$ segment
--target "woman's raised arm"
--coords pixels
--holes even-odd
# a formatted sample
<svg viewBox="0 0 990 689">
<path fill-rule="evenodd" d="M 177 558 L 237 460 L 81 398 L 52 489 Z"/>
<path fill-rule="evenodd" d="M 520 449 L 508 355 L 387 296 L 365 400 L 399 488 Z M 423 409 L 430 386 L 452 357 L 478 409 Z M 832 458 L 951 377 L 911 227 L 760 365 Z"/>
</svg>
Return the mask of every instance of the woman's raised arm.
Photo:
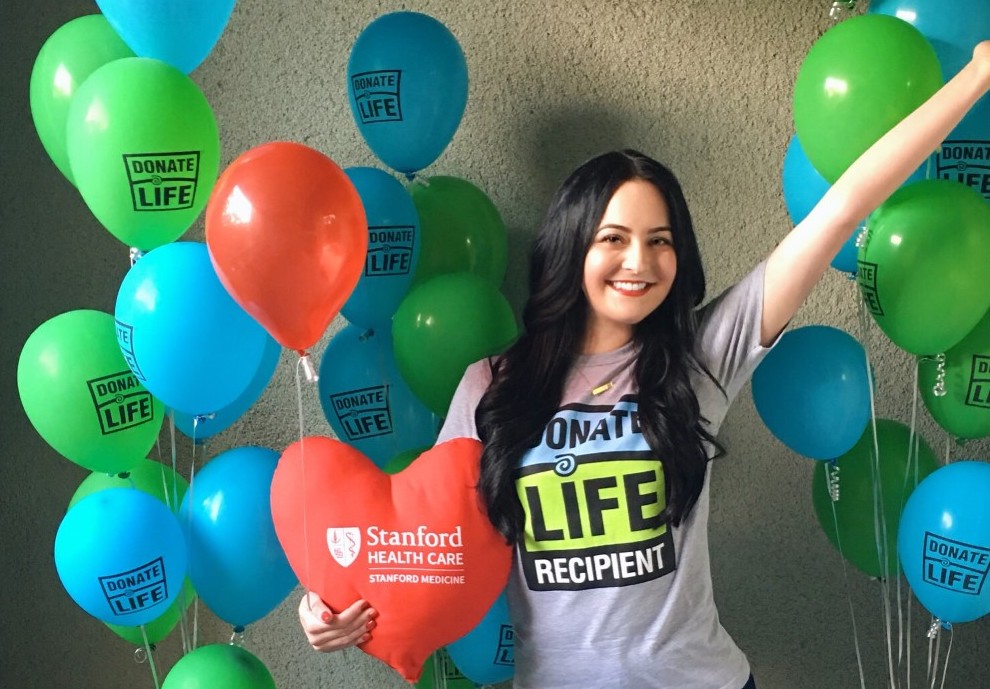
<svg viewBox="0 0 990 689">
<path fill-rule="evenodd" d="M 828 267 L 830 262 L 862 220 L 886 200 L 925 160 L 951 132 L 971 108 L 990 88 L 990 41 L 982 41 L 974 50 L 973 59 L 954 77 L 924 103 L 889 131 L 866 151 L 845 171 L 814 208 L 781 242 L 769 256 L 766 270 L 761 339 L 764 344 L 770 343 L 794 315 Z"/>
</svg>

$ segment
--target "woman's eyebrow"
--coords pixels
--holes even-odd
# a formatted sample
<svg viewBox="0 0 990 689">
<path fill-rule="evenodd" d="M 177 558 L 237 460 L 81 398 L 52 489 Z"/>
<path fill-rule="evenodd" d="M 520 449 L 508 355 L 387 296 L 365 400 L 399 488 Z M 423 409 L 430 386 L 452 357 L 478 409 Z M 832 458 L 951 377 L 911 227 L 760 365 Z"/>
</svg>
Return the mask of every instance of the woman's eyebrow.
<svg viewBox="0 0 990 689">
<path fill-rule="evenodd" d="M 617 229 L 629 232 L 633 231 L 628 227 L 618 223 L 608 223 L 600 226 L 598 231 L 605 229 Z M 672 226 L 663 225 L 648 229 L 646 233 L 673 232 Z"/>
</svg>

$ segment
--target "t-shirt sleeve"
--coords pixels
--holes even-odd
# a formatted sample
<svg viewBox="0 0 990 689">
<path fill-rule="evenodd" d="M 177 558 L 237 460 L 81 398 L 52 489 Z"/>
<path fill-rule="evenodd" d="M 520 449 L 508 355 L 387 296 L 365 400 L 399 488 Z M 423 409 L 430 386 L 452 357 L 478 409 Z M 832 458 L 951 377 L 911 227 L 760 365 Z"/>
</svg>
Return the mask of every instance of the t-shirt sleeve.
<svg viewBox="0 0 990 689">
<path fill-rule="evenodd" d="M 436 442 L 438 444 L 454 438 L 463 437 L 478 439 L 478 435 L 475 420 L 475 413 L 480 400 L 492 381 L 491 365 L 487 358 L 470 365 L 466 370 L 455 392 L 448 409 L 448 414 L 445 419 Z"/>
<path fill-rule="evenodd" d="M 732 401 L 762 359 L 778 341 L 779 337 L 766 348 L 760 344 L 766 261 L 763 261 L 739 282 L 706 304 L 699 313 L 698 347 L 700 360 L 716 378 Z"/>
</svg>

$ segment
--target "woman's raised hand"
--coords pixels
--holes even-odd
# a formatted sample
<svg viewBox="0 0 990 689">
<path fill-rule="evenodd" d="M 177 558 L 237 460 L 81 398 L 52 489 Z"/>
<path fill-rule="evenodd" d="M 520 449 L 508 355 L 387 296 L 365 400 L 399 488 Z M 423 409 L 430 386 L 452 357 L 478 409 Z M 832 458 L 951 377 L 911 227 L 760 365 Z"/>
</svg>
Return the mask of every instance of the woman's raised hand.
<svg viewBox="0 0 990 689">
<path fill-rule="evenodd" d="M 329 609 L 316 593 L 308 592 L 300 599 L 299 610 L 300 624 L 310 645 L 317 651 L 328 652 L 340 650 L 368 641 L 375 626 L 378 614 L 367 601 L 359 600 L 338 614 Z"/>
</svg>

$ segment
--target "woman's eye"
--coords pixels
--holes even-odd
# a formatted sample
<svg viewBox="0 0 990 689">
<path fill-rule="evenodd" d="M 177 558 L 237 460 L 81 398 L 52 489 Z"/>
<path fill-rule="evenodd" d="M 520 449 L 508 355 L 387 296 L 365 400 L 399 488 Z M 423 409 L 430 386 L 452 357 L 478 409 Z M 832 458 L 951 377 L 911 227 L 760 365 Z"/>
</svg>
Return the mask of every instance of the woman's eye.
<svg viewBox="0 0 990 689">
<path fill-rule="evenodd" d="M 601 241 L 605 243 L 618 243 L 622 241 L 622 239 L 619 235 L 611 234 L 610 235 L 606 235 L 601 238 Z"/>
</svg>

